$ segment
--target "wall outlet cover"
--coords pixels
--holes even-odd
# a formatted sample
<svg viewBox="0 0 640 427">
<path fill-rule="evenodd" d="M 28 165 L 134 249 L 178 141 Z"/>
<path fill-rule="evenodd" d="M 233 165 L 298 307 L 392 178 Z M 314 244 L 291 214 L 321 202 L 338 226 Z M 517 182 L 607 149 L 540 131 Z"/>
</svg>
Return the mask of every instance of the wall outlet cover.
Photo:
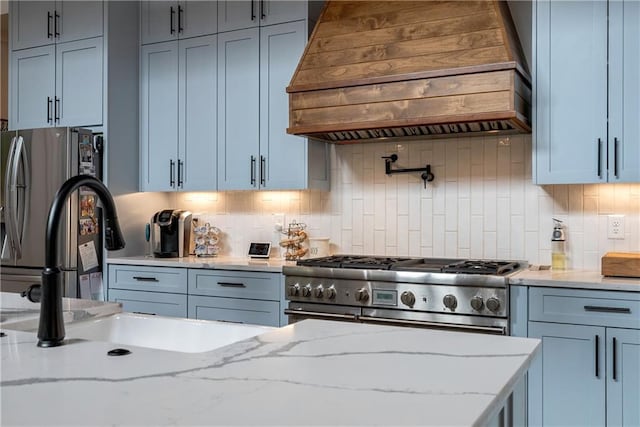
<svg viewBox="0 0 640 427">
<path fill-rule="evenodd" d="M 625 215 L 608 215 L 607 235 L 608 239 L 625 239 Z"/>
</svg>

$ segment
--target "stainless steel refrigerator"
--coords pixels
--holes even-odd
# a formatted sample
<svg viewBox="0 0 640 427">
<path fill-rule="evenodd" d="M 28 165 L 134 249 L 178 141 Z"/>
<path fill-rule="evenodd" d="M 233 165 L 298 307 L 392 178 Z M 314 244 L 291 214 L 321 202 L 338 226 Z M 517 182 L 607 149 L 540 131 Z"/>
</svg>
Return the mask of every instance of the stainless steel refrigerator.
<svg viewBox="0 0 640 427">
<path fill-rule="evenodd" d="M 45 263 L 45 233 L 49 208 L 58 189 L 68 178 L 80 174 L 88 174 L 101 178 L 101 161 L 102 139 L 90 130 L 77 128 L 44 128 L 1 132 L 1 174 L 0 234 L 1 239 L 0 276 L 0 291 L 19 292 L 41 281 L 40 275 Z M 67 201 L 59 236 L 58 261 L 64 271 L 64 294 L 71 297 L 90 297 L 87 289 L 89 277 L 101 280 L 102 252 L 102 235 L 100 215 L 97 198 L 91 190 L 82 188 Z"/>
</svg>

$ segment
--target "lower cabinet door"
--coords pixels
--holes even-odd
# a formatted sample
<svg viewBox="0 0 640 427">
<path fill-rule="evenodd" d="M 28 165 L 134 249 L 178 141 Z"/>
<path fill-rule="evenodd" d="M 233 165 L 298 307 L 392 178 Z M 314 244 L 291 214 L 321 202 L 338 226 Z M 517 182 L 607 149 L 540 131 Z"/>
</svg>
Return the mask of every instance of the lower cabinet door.
<svg viewBox="0 0 640 427">
<path fill-rule="evenodd" d="M 219 297 L 193 296 L 188 296 L 188 313 L 190 318 L 252 324 L 279 327 L 280 305 L 278 301 L 269 301 Z"/>
<path fill-rule="evenodd" d="M 117 290 L 109 289 L 108 300 L 122 303 L 123 307 L 123 311 L 128 312 L 177 317 L 187 317 L 187 295 L 181 294 L 162 293 L 141 291 L 137 291 Z"/>
<path fill-rule="evenodd" d="M 608 363 L 607 374 L 607 426 L 640 426 L 640 330 L 611 328 L 607 328 L 607 359 Z"/>
<path fill-rule="evenodd" d="M 604 426 L 606 421 L 605 400 L 605 379 L 607 374 L 605 367 L 605 328 L 601 327 L 537 322 L 529 322 L 529 337 L 542 339 L 542 352 L 533 362 L 528 374 L 528 392 L 529 426 Z"/>
</svg>

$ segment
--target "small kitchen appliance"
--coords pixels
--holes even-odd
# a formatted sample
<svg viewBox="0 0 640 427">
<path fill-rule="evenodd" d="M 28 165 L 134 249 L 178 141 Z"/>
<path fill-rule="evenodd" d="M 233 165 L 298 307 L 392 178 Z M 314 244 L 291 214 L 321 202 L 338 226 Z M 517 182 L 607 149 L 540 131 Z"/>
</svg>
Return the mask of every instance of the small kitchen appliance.
<svg viewBox="0 0 640 427">
<path fill-rule="evenodd" d="M 283 266 L 285 277 L 285 291 L 289 303 L 285 312 L 289 317 L 289 323 L 311 318 L 426 328 L 443 328 L 463 331 L 507 335 L 509 324 L 509 299 L 508 278 L 529 265 L 523 261 L 507 261 L 340 255 L 298 260 L 296 266 Z"/>
<path fill-rule="evenodd" d="M 190 251 L 192 238 L 191 234 L 192 230 L 192 213 L 186 210 L 172 209 L 167 209 L 156 212 L 151 219 L 151 245 L 154 256 L 163 258 L 180 257 L 188 256 Z"/>
</svg>

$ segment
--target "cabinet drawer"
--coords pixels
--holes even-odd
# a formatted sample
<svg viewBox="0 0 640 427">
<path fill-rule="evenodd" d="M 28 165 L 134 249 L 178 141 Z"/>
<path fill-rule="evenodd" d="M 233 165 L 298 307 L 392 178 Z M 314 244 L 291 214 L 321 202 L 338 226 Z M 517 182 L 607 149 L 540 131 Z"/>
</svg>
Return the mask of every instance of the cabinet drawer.
<svg viewBox="0 0 640 427">
<path fill-rule="evenodd" d="M 124 312 L 133 312 L 178 317 L 187 317 L 187 296 L 183 294 L 177 294 L 136 291 L 120 290 L 110 289 L 108 293 L 109 300 L 122 303 Z"/>
<path fill-rule="evenodd" d="M 640 328 L 640 293 L 620 292 L 592 291 L 546 288 L 533 288 L 529 288 L 529 320 L 548 322 L 632 328 Z"/>
<path fill-rule="evenodd" d="M 273 301 L 265 301 L 231 298 L 199 296 L 190 296 L 188 298 L 188 310 L 189 318 L 244 323 L 279 327 L 280 307 L 279 302 Z"/>
<path fill-rule="evenodd" d="M 212 271 L 189 269 L 189 294 L 194 295 L 199 295 L 214 296 L 232 298 L 241 298 L 265 300 L 280 301 L 281 285 L 280 274 L 276 273 L 218 270 Z"/>
<path fill-rule="evenodd" d="M 110 289 L 126 289 L 140 291 L 179 293 L 187 294 L 187 269 L 158 267 L 127 266 L 123 265 L 109 265 L 109 274 L 108 281 Z"/>
</svg>

